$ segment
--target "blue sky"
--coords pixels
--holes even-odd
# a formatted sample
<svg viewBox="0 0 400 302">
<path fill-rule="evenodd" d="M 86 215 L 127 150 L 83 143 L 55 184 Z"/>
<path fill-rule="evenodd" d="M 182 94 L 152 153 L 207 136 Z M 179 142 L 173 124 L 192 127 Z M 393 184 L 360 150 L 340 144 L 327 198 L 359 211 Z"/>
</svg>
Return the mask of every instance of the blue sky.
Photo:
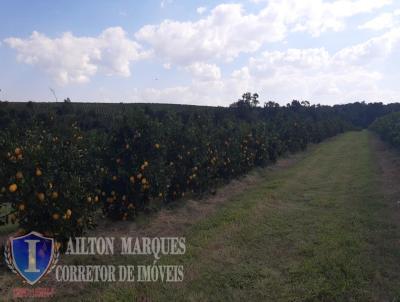
<svg viewBox="0 0 400 302">
<path fill-rule="evenodd" d="M 53 101 L 49 87 L 54 89 L 59 99 L 70 97 L 72 101 L 111 102 L 156 102 L 219 105 L 228 105 L 246 91 L 259 92 L 262 101 L 273 100 L 284 104 L 292 99 L 308 100 L 314 103 L 330 104 L 361 100 L 391 102 L 400 100 L 400 90 L 397 85 L 400 67 L 400 3 L 389 0 L 281 0 L 207 1 L 158 0 L 150 1 L 43 1 L 3 0 L 0 15 L 0 99 L 14 101 Z"/>
</svg>

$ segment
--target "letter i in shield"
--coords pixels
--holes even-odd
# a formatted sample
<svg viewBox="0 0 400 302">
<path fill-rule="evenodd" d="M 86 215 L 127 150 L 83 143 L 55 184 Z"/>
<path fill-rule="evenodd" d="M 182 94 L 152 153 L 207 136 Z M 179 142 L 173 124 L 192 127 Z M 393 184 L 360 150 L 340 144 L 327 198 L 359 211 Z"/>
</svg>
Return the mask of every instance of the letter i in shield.
<svg viewBox="0 0 400 302">
<path fill-rule="evenodd" d="M 47 238 L 36 232 L 32 232 L 26 235 L 10 239 L 11 243 L 11 251 L 13 263 L 16 270 L 29 284 L 33 285 L 45 275 L 49 268 L 54 256 L 54 240 L 51 238 Z"/>
</svg>

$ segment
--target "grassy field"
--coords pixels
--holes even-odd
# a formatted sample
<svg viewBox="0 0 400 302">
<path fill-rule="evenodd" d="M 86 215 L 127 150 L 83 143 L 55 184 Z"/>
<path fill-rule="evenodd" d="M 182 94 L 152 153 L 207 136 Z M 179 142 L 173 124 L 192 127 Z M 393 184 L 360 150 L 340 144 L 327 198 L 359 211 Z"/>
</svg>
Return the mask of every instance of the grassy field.
<svg viewBox="0 0 400 302">
<path fill-rule="evenodd" d="M 188 204 L 165 214 L 161 213 L 149 223 L 138 224 L 132 230 L 125 223 L 115 228 L 127 231 L 129 236 L 163 234 L 163 230 L 176 220 L 176 225 L 170 228 L 169 233 L 187 237 L 187 253 L 182 257 L 173 256 L 161 258 L 161 264 L 182 264 L 185 268 L 185 280 L 178 284 L 167 283 L 97 284 L 82 286 L 67 286 L 58 289 L 59 299 L 89 301 L 130 301 L 137 299 L 144 301 L 377 301 L 400 301 L 400 234 L 399 209 L 397 203 L 400 197 L 396 179 L 400 172 L 398 166 L 400 157 L 393 151 L 387 149 L 370 133 L 364 131 L 347 133 L 311 148 L 307 151 L 266 170 L 254 173 L 250 181 L 234 184 L 225 196 L 217 197 L 221 202 L 211 205 L 197 201 L 194 207 L 199 213 L 187 210 Z M 151 263 L 151 259 L 140 259 L 132 257 L 115 259 L 113 263 L 134 264 Z M 84 264 L 84 257 L 67 261 Z"/>
</svg>

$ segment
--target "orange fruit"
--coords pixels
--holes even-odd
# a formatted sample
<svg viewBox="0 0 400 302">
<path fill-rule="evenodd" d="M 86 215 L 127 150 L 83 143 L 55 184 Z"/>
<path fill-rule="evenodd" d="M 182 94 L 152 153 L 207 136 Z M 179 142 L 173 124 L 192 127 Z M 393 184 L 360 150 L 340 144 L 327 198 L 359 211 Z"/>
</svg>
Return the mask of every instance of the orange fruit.
<svg viewBox="0 0 400 302">
<path fill-rule="evenodd" d="M 54 213 L 52 216 L 53 220 L 58 220 L 60 217 L 61 216 L 57 213 Z"/>
<path fill-rule="evenodd" d="M 42 175 L 42 171 L 38 168 L 37 167 L 35 174 L 37 176 L 41 176 Z"/>
<path fill-rule="evenodd" d="M 135 182 L 135 180 L 134 176 L 131 176 L 130 178 L 130 182 L 133 183 Z"/>
<path fill-rule="evenodd" d="M 160 144 L 156 143 L 155 146 L 156 149 L 159 149 L 160 148 Z"/>
<path fill-rule="evenodd" d="M 72 212 L 69 208 L 66 212 L 67 217 L 72 215 Z"/>
<path fill-rule="evenodd" d="M 18 188 L 19 187 L 15 184 L 11 184 L 9 187 L 9 191 L 12 193 L 16 192 Z"/>
<path fill-rule="evenodd" d="M 45 194 L 43 193 L 38 193 L 37 196 L 38 200 L 42 202 L 45 200 Z"/>
<path fill-rule="evenodd" d="M 22 154 L 22 149 L 21 148 L 17 148 L 15 149 L 15 153 L 18 157 L 18 155 Z"/>
<path fill-rule="evenodd" d="M 58 196 L 58 192 L 52 192 L 51 196 L 53 200 L 54 199 L 57 199 L 59 195 Z"/>
<path fill-rule="evenodd" d="M 18 208 L 20 211 L 24 211 L 25 209 L 25 205 L 24 204 L 20 204 Z"/>
</svg>

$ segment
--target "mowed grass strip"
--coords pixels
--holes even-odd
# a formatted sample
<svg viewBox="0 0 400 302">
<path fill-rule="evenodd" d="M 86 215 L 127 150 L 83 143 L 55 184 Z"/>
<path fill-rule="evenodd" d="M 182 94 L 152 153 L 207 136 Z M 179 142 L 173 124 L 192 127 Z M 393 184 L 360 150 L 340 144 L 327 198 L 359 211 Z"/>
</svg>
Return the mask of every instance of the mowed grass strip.
<svg viewBox="0 0 400 302">
<path fill-rule="evenodd" d="M 399 234 L 398 224 L 388 218 L 390 210 L 385 201 L 379 180 L 380 172 L 377 168 L 375 155 L 370 146 L 371 135 L 365 131 L 347 133 L 314 147 L 305 158 L 287 169 L 267 172 L 263 183 L 255 189 L 246 190 L 232 198 L 213 215 L 188 229 L 186 233 L 187 243 L 187 254 L 182 257 L 165 257 L 157 264 L 183 264 L 185 268 L 185 281 L 179 284 L 153 283 L 112 284 L 97 291 L 88 291 L 80 300 L 131 301 L 136 298 L 145 301 L 386 301 L 396 301 L 400 296 L 399 278 L 400 264 L 400 255 L 393 247 L 383 250 L 381 245 L 385 239 L 393 241 Z"/>
</svg>

